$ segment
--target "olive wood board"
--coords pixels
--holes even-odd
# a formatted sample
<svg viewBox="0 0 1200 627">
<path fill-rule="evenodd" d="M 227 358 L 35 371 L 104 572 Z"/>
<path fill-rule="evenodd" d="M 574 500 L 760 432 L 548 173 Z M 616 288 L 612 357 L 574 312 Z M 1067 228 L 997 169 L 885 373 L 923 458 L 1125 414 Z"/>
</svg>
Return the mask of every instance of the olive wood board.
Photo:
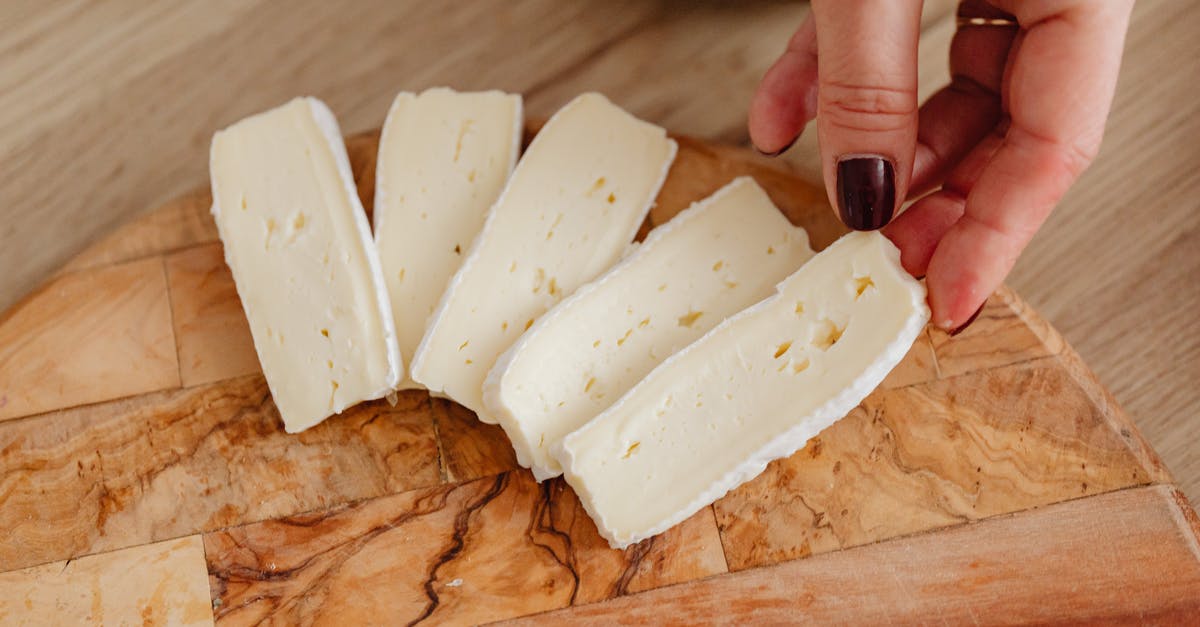
<svg viewBox="0 0 1200 627">
<path fill-rule="evenodd" d="M 88 623 L 213 624 L 334 624 L 477 623 L 504 620 L 544 623 L 849 622 L 1185 622 L 1200 613 L 1200 522 L 1136 427 L 1055 330 L 1006 287 L 991 296 L 977 321 L 956 338 L 930 327 L 879 389 L 805 447 L 669 531 L 621 551 L 610 549 L 561 478 L 539 484 L 517 464 L 503 433 L 454 403 L 414 391 L 359 405 L 301 434 L 286 435 L 258 366 L 246 323 L 211 217 L 209 192 L 200 189 L 144 214 L 86 249 L 39 289 L 0 316 L 0 624 Z M 680 152 L 641 234 L 740 175 L 753 175 L 792 222 L 805 227 L 818 250 L 843 233 L 822 191 L 800 180 L 787 166 L 743 149 L 678 136 Z M 346 139 L 360 197 L 371 211 L 377 131 Z"/>
</svg>

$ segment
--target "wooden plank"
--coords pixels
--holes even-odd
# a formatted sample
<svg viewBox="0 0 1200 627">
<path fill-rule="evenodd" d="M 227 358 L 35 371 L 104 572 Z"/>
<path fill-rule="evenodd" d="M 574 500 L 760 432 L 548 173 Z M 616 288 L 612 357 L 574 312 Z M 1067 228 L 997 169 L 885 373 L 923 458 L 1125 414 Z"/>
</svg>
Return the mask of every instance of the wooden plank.
<svg viewBox="0 0 1200 627">
<path fill-rule="evenodd" d="M 167 278 L 170 292 L 175 340 L 177 346 L 181 380 L 184 386 L 192 386 L 261 372 L 250 331 L 233 279 L 224 260 L 222 244 L 216 242 L 171 254 L 166 259 Z"/>
<path fill-rule="evenodd" d="M 607 548 L 570 489 L 557 480 L 538 485 L 528 472 L 520 471 L 460 484 L 372 500 L 339 510 L 265 522 L 207 534 L 204 539 L 217 619 L 222 624 L 325 622 L 399 624 L 422 619 L 459 624 L 514 616 L 593 601 L 724 572 L 725 565 L 711 511 L 707 509 L 663 535 L 621 552 Z"/>
<path fill-rule="evenodd" d="M 1112 426 L 1109 407 L 1095 405 L 1087 390 L 1053 358 L 962 375 L 953 379 L 889 390 L 881 389 L 794 456 L 772 463 L 764 474 L 731 492 L 714 505 L 731 571 L 746 569 L 905 535 L 1166 479 L 1159 466 L 1146 460 L 1132 434 L 1122 434 Z"/>
<path fill-rule="evenodd" d="M 0 319 L 0 421 L 70 407 L 180 386 L 165 276 L 161 259 L 155 258 L 60 277 L 31 295 Z"/>
<path fill-rule="evenodd" d="M 1197 522 L 1180 493 L 1167 485 L 1132 489 L 1064 503 L 1012 516 L 791 562 L 654 590 L 605 602 L 511 621 L 512 625 L 555 625 L 660 624 L 664 621 L 681 624 L 789 624 L 794 622 L 853 624 L 1027 624 L 1034 623 L 1111 624 L 1187 624 L 1200 614 L 1200 551 L 1197 544 Z"/>
<path fill-rule="evenodd" d="M 161 625 L 200 626 L 213 624 L 202 542 L 198 535 L 72 560 L 55 562 L 12 572 L 0 573 L 0 624 L 12 626 L 59 625 Z"/>
<path fill-rule="evenodd" d="M 395 408 L 382 401 L 359 405 L 299 435 L 286 435 L 262 377 L 252 376 L 218 384 L 156 394 L 0 424 L 0 550 L 0 571 L 280 516 L 284 516 L 439 483 L 438 453 L 426 395 L 404 394 Z"/>
</svg>

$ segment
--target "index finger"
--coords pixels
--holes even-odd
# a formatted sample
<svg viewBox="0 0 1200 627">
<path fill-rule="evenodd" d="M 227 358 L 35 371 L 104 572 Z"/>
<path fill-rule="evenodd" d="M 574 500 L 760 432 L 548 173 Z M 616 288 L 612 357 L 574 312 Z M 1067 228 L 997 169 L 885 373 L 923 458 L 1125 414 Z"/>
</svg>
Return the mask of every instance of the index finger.
<svg viewBox="0 0 1200 627">
<path fill-rule="evenodd" d="M 1087 167 L 1098 151 L 1115 86 L 1132 0 L 1115 0 L 1106 2 L 1068 1 L 1031 3 L 995 2 L 1015 15 L 1025 29 L 1019 37 L 1009 67 L 1004 98 L 1012 122 L 1002 144 L 967 195 L 964 213 L 939 242 L 930 262 L 927 277 L 934 323 L 948 330 L 965 323 L 1006 276 L 1020 254 L 1067 189 Z"/>
</svg>

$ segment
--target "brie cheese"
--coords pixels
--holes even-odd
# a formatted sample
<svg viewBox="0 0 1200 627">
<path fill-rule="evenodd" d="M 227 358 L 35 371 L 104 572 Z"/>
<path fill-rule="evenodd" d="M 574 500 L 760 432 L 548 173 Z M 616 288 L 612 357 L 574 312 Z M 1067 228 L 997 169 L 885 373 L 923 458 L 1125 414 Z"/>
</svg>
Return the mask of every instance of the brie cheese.
<svg viewBox="0 0 1200 627">
<path fill-rule="evenodd" d="M 608 543 L 619 548 L 666 530 L 763 471 L 768 462 L 791 454 L 862 401 L 905 355 L 929 319 L 924 287 L 901 268 L 898 249 L 878 232 L 847 234 L 778 285 L 776 294 L 731 318 L 668 359 L 599 416 L 565 438 L 553 451 L 567 478 Z"/>
<path fill-rule="evenodd" d="M 393 102 L 382 131 L 376 170 L 374 229 L 402 355 L 414 355 L 428 321 L 454 272 L 458 269 L 484 221 L 487 212 L 500 193 L 516 161 L 522 137 L 522 97 L 495 91 L 462 94 L 440 87 L 417 94 L 401 92 Z M 406 378 L 398 388 L 421 387 Z"/>
<path fill-rule="evenodd" d="M 325 105 L 314 98 L 298 98 L 280 107 L 243 120 L 213 135 L 210 158 L 213 212 L 266 380 L 288 433 L 299 432 L 352 405 L 386 395 L 402 377 L 402 366 L 386 289 L 367 220 L 357 194 L 344 145 L 335 118 Z"/>
<path fill-rule="evenodd" d="M 667 357 L 691 343 L 727 317 L 772 294 L 774 286 L 812 256 L 805 230 L 790 225 L 755 180 L 742 176 L 652 231 L 643 244 L 608 272 L 578 290 L 544 315 L 497 361 L 484 385 L 484 399 L 489 413 L 497 419 L 509 437 L 523 466 L 530 467 L 539 481 L 562 473 L 549 451 L 563 437 L 603 411 Z"/>
<path fill-rule="evenodd" d="M 564 297 L 611 266 L 626 249 L 646 215 L 674 157 L 677 145 L 658 127 L 636 119 L 597 94 L 584 94 L 571 101 L 552 117 L 530 145 L 489 215 L 467 258 L 452 279 L 412 360 L 411 377 L 436 394 L 443 394 L 477 413 L 484 422 L 496 422 L 483 411 L 482 392 L 484 378 L 498 356 L 533 324 L 534 320 Z"/>
</svg>

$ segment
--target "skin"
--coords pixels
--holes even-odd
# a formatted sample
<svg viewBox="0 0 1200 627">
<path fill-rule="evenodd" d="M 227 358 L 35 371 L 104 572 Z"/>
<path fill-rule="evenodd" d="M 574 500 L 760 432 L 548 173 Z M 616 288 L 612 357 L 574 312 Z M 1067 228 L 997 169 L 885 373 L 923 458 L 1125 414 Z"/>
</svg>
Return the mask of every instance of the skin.
<svg viewBox="0 0 1200 627">
<path fill-rule="evenodd" d="M 1059 200 L 1097 155 L 1113 96 L 1133 0 L 968 0 L 960 6 L 959 16 L 1014 18 L 1019 26 L 961 26 L 949 50 L 952 81 L 921 105 L 917 105 L 917 48 L 922 0 L 812 0 L 810 14 L 761 82 L 750 107 L 749 131 L 756 148 L 769 154 L 785 149 L 815 117 L 827 191 L 835 204 L 837 159 L 845 155 L 881 155 L 895 164 L 897 199 L 921 198 L 883 229 L 900 249 L 904 268 L 915 276 L 925 276 L 934 323 L 948 331 L 963 325 L 999 285 Z"/>
</svg>

